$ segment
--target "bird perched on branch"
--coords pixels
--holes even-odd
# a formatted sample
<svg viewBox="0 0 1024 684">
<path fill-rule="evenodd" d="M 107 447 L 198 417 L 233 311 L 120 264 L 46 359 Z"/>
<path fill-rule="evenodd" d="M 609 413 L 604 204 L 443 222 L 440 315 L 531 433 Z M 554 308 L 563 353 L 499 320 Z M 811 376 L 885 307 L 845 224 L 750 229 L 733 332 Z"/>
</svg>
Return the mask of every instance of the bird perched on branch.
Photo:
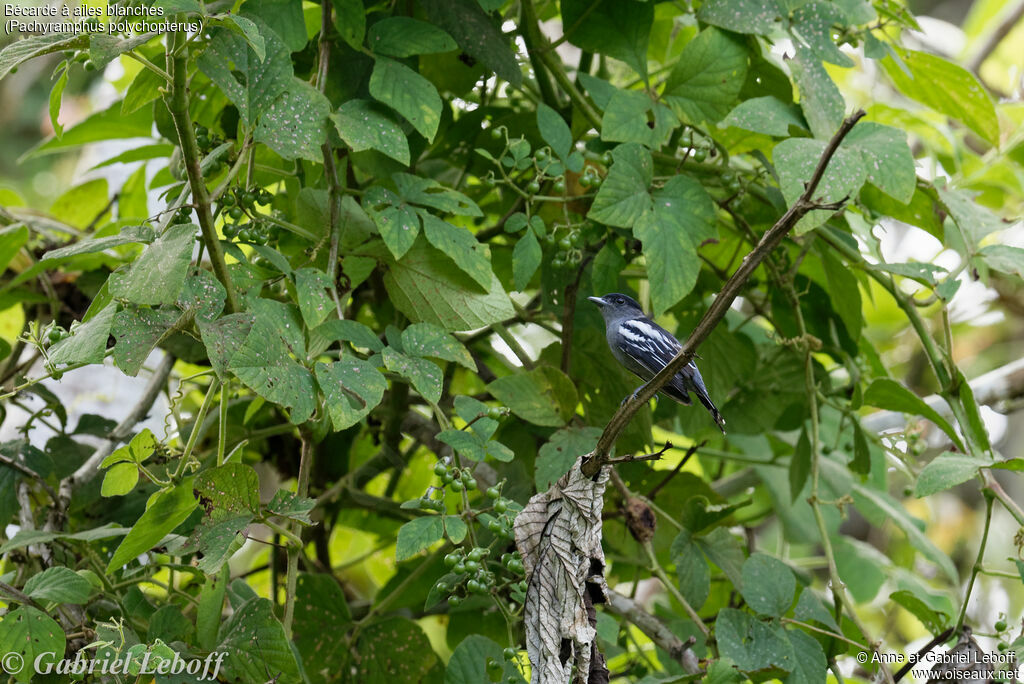
<svg viewBox="0 0 1024 684">
<path fill-rule="evenodd" d="M 639 304 L 629 296 L 617 293 L 611 293 L 600 297 L 587 297 L 590 301 L 599 306 L 606 325 L 606 338 L 613 355 L 623 366 L 646 382 L 651 380 L 659 371 L 663 369 L 682 348 L 681 344 L 673 335 L 646 316 Z M 724 419 L 709 397 L 705 384 L 695 363 L 692 361 L 658 390 L 683 405 L 693 404 L 688 392 L 693 392 L 712 416 L 720 430 L 724 433 Z"/>
</svg>

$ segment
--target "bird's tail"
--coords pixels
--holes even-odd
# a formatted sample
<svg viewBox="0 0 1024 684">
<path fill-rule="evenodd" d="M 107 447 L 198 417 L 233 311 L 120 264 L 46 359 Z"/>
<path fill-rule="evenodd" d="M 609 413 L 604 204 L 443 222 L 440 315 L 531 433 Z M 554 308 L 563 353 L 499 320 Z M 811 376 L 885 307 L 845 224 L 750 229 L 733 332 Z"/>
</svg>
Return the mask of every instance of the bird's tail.
<svg viewBox="0 0 1024 684">
<path fill-rule="evenodd" d="M 709 412 L 723 434 L 726 432 L 724 427 L 725 421 L 721 414 L 708 395 L 706 391 L 702 391 L 698 389 L 694 391 L 699 400 Z"/>
</svg>

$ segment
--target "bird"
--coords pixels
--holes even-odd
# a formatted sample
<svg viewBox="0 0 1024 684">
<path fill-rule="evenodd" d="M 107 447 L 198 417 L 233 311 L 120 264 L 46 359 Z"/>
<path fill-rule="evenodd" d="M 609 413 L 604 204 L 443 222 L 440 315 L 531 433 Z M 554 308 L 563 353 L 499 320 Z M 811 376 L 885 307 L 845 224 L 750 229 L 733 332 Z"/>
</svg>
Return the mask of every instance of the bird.
<svg viewBox="0 0 1024 684">
<path fill-rule="evenodd" d="M 610 293 L 600 297 L 591 296 L 587 299 L 599 307 L 606 326 L 606 339 L 613 355 L 624 367 L 646 382 L 650 380 L 669 363 L 682 347 L 678 339 L 647 316 L 640 305 L 632 297 L 619 293 Z M 725 433 L 725 420 L 710 398 L 704 382 L 695 362 L 691 360 L 689 364 L 676 373 L 659 391 L 682 405 L 693 405 L 689 393 L 693 392 L 708 411 L 721 431 Z"/>
</svg>

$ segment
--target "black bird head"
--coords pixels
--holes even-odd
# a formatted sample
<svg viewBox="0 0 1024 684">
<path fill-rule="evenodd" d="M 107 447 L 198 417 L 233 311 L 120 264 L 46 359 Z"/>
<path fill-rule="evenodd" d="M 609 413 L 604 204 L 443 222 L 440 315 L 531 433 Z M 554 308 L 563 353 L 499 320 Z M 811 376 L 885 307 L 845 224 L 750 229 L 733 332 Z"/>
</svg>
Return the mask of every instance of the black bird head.
<svg viewBox="0 0 1024 684">
<path fill-rule="evenodd" d="M 642 308 L 637 301 L 626 295 L 618 293 L 610 293 L 600 297 L 588 297 L 589 300 L 599 306 L 603 317 L 606 322 L 630 318 L 636 318 L 645 316 Z"/>
</svg>

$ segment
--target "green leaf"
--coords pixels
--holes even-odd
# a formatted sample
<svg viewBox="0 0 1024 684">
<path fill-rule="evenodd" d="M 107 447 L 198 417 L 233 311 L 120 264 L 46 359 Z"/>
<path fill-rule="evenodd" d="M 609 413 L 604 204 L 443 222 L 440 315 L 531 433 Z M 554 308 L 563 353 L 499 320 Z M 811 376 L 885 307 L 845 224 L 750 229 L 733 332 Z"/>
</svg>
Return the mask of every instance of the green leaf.
<svg viewBox="0 0 1024 684">
<path fill-rule="evenodd" d="M 321 335 L 328 340 L 328 344 L 336 340 L 344 340 L 350 342 L 355 347 L 368 349 L 374 352 L 383 351 L 384 345 L 375 333 L 368 326 L 353 320 L 331 320 L 325 322 L 317 328 L 316 334 Z"/>
<path fill-rule="evenodd" d="M 197 568 L 208 575 L 214 575 L 244 544 L 245 538 L 242 533 L 255 517 L 251 513 L 231 514 L 218 510 L 214 515 L 206 518 L 195 528 L 182 549 L 184 554 L 197 549 L 202 555 L 194 562 Z"/>
<path fill-rule="evenodd" d="M 283 627 L 273 613 L 273 606 L 269 600 L 253 596 L 237 609 L 221 628 L 222 640 L 213 650 L 228 653 L 222 673 L 227 680 L 255 682 L 267 680 L 267 672 L 280 677 L 279 683 L 301 681 L 295 657 Z"/>
<path fill-rule="evenodd" d="M 379 151 L 406 166 L 410 165 L 410 156 L 407 138 L 396 120 L 383 105 L 367 100 L 353 99 L 347 101 L 334 113 L 330 117 L 342 139 L 355 152 L 371 149 Z"/>
<path fill-rule="evenodd" d="M 380 211 L 370 208 L 369 212 L 385 243 L 396 259 L 401 259 L 415 242 L 420 230 L 420 215 L 411 207 L 403 204 L 399 206 L 389 206 Z"/>
<path fill-rule="evenodd" d="M 463 430 L 447 429 L 437 434 L 438 440 L 450 446 L 461 456 L 474 461 L 484 461 L 487 454 L 486 441 L 483 437 L 475 432 L 468 432 Z"/>
<path fill-rule="evenodd" d="M 415 519 L 404 524 L 399 528 L 396 546 L 396 561 L 400 562 L 414 556 L 443 538 L 446 518 L 455 518 L 455 516 L 427 515 Z"/>
<path fill-rule="evenodd" d="M 817 621 L 838 632 L 839 628 L 832 614 L 826 609 L 818 595 L 810 587 L 803 588 L 794 611 L 794 617 L 798 620 L 806 622 Z"/>
<path fill-rule="evenodd" d="M 384 277 L 384 284 L 395 306 L 413 322 L 427 322 L 436 324 L 450 331 L 473 330 L 511 318 L 515 313 L 508 296 L 495 275 L 487 293 L 479 293 L 477 286 L 469 277 L 452 268 L 450 260 L 439 251 L 420 243 L 411 249 L 400 262 L 389 264 Z"/>
<path fill-rule="evenodd" d="M 659 315 L 677 303 L 692 290 L 700 270 L 701 262 L 697 254 L 698 249 L 704 241 L 717 239 L 716 215 L 713 201 L 697 180 L 678 174 L 670 179 L 665 186 L 654 193 L 653 211 L 645 212 L 633 226 L 634 234 L 641 242 L 646 260 L 654 315 Z"/>
<path fill-rule="evenodd" d="M 418 132 L 430 142 L 434 140 L 440 121 L 442 103 L 435 86 L 419 74 L 401 63 L 378 56 L 371 76 L 369 86 L 370 94 L 379 101 L 391 107 L 409 121 Z"/>
<path fill-rule="evenodd" d="M 139 110 L 128 115 L 122 115 L 120 104 L 116 103 L 107 109 L 92 115 L 80 123 L 65 131 L 59 139 L 54 136 L 32 148 L 22 156 L 21 161 L 47 154 L 64 151 L 84 144 L 106 140 L 142 137 L 150 137 L 153 124 L 153 116 L 151 111 Z M 29 41 L 24 40 L 13 44 L 19 45 Z"/>
<path fill-rule="evenodd" d="M 128 87 L 121 105 L 121 113 L 126 115 L 135 112 L 160 96 L 160 88 L 167 85 L 166 80 L 161 76 L 148 69 L 142 69 L 136 76 Z"/>
<path fill-rule="evenodd" d="M 110 206 L 107 199 L 109 193 L 107 180 L 102 177 L 79 184 L 73 187 L 57 198 L 50 207 L 50 213 L 54 218 L 83 229 L 109 215 Z"/>
<path fill-rule="evenodd" d="M 931 421 L 946 433 L 958 448 L 964 449 L 960 439 L 951 425 L 946 420 L 919 397 L 896 381 L 888 378 L 879 378 L 874 380 L 864 393 L 864 403 L 879 408 L 910 414 L 923 416 Z"/>
<path fill-rule="evenodd" d="M 396 16 L 386 18 L 372 25 L 368 34 L 368 46 L 374 53 L 402 58 L 420 54 L 431 54 L 451 51 L 458 47 L 456 41 L 443 30 L 429 23 L 408 17 Z"/>
<path fill-rule="evenodd" d="M 64 339 L 51 347 L 49 354 L 50 361 L 54 364 L 97 364 L 102 362 L 105 355 L 106 346 L 117 305 L 112 303 L 101 310 L 87 322 L 73 329 L 71 336 Z"/>
<path fill-rule="evenodd" d="M 845 68 L 854 67 L 854 61 L 839 49 L 832 37 L 834 25 L 844 25 L 846 21 L 845 13 L 834 4 L 825 2 L 812 2 L 798 8 L 793 12 L 790 33 L 796 37 L 798 45 L 806 46 L 820 59 Z"/>
<path fill-rule="evenodd" d="M 211 31 L 211 41 L 196 61 L 200 70 L 209 77 L 238 109 L 242 122 L 251 127 L 282 93 L 293 86 L 293 69 L 289 50 L 275 31 L 268 29 L 262 21 L 256 22 L 265 43 L 265 56 L 261 59 L 249 44 L 245 37 L 227 28 L 216 28 Z M 236 78 L 235 72 L 244 75 L 242 79 Z"/>
<path fill-rule="evenodd" d="M 595 198 L 587 217 L 604 224 L 617 227 L 631 227 L 646 212 L 651 208 L 652 202 L 647 190 L 653 177 L 653 163 L 650 153 L 640 145 L 635 143 L 624 143 L 612 151 L 613 163 Z"/>
<path fill-rule="evenodd" d="M 320 573 L 302 573 L 298 575 L 295 599 L 293 634 L 293 640 L 302 658 L 303 665 L 312 682 L 326 682 L 324 678 L 317 679 L 313 674 L 333 671 L 343 654 L 349 647 L 345 640 L 338 639 L 337 635 L 345 632 L 350 626 L 351 614 L 342 588 L 332 576 Z"/>
<path fill-rule="evenodd" d="M 108 497 L 125 495 L 133 490 L 139 479 L 139 469 L 134 463 L 121 462 L 113 465 L 106 473 L 103 480 L 101 490 L 101 496 Z"/>
<path fill-rule="evenodd" d="M 568 472 L 579 457 L 593 450 L 601 433 L 600 428 L 571 426 L 556 431 L 540 449 L 535 464 L 534 479 L 537 491 L 545 491 L 564 474 Z"/>
<path fill-rule="evenodd" d="M 887 574 L 892 568 L 889 560 L 875 548 L 863 542 L 843 536 L 833 539 L 837 569 L 841 579 L 848 587 L 854 600 L 860 603 L 871 601 L 876 595 L 881 586 L 888 578 Z"/>
<path fill-rule="evenodd" d="M 47 34 L 30 36 L 10 43 L 0 52 L 0 79 L 4 78 L 11 70 L 29 59 L 59 51 L 81 49 L 88 45 L 88 34 L 45 33 Z"/>
<path fill-rule="evenodd" d="M 723 124 L 755 132 L 778 137 L 789 137 L 790 126 L 795 126 L 799 128 L 808 128 L 798 107 L 790 103 L 786 103 L 773 96 L 765 96 L 745 100 L 735 107 L 724 119 Z"/>
<path fill-rule="evenodd" d="M 153 305 L 174 304 L 182 290 L 191 262 L 198 226 L 188 223 L 170 225 L 157 240 L 147 247 L 131 266 L 127 274 L 111 276 L 110 291 L 112 296 L 137 304 Z"/>
<path fill-rule="evenodd" d="M 126 462 L 136 464 L 142 463 L 152 455 L 157 444 L 157 440 L 149 428 L 145 428 L 133 437 L 130 442 L 114 451 L 101 462 L 100 468 L 103 469 L 117 463 Z"/>
<path fill-rule="evenodd" d="M 806 429 L 802 429 L 791 459 L 788 473 L 791 501 L 795 502 L 800 496 L 811 470 L 811 448 Z"/>
<path fill-rule="evenodd" d="M 212 650 L 216 645 L 217 636 L 222 620 L 222 612 L 225 593 L 230 576 L 230 569 L 224 566 L 218 574 L 208 579 L 201 591 L 196 614 L 196 631 L 197 643 L 201 648 Z"/>
<path fill-rule="evenodd" d="M 478 369 L 472 356 L 462 343 L 443 329 L 430 323 L 417 323 L 408 326 L 402 333 L 402 346 L 406 353 L 418 356 L 437 358 L 458 363 L 474 372 Z"/>
<path fill-rule="evenodd" d="M 229 28 L 234 28 L 242 35 L 257 58 L 261 62 L 266 59 L 266 42 L 259 30 L 259 27 L 251 20 L 239 15 L 233 14 L 228 14 L 224 24 Z"/>
<path fill-rule="evenodd" d="M 139 518 L 114 552 L 105 571 L 109 574 L 159 543 L 163 538 L 185 520 L 198 505 L 192 493 L 192 477 L 185 479 L 172 489 L 159 492 L 154 495 L 148 508 Z"/>
<path fill-rule="evenodd" d="M 918 497 L 928 496 L 937 492 L 945 490 L 971 479 L 976 476 L 980 468 L 988 466 L 992 464 L 964 454 L 952 452 L 943 452 L 926 465 L 919 474 L 915 486 L 914 495 Z"/>
<path fill-rule="evenodd" d="M 417 623 L 405 617 L 390 617 L 368 624 L 360 633 L 358 641 L 352 646 L 353 652 L 359 652 L 360 658 L 353 663 L 351 680 L 363 684 L 393 684 L 399 682 L 419 682 L 438 681 L 431 678 L 439 666 L 430 641 Z"/>
<path fill-rule="evenodd" d="M 716 636 L 721 655 L 734 661 L 740 670 L 749 673 L 776 668 L 789 672 L 796 666 L 796 653 L 785 632 L 778 623 L 764 623 L 748 614 L 732 608 L 724 608 L 719 613 L 716 620 Z"/>
<path fill-rule="evenodd" d="M 385 378 L 373 365 L 366 361 L 346 355 L 336 362 L 330 364 L 318 363 L 315 369 L 317 381 L 324 394 L 326 408 L 336 431 L 344 430 L 358 422 L 380 403 L 386 386 Z"/>
<path fill-rule="evenodd" d="M 315 408 L 315 390 L 312 376 L 307 369 L 292 359 L 279 323 L 266 314 L 256 316 L 244 342 L 230 358 L 229 368 L 244 383 L 268 401 L 282 405 L 291 411 L 291 419 L 296 424 L 303 422 L 311 416 Z"/>
<path fill-rule="evenodd" d="M 331 300 L 327 293 L 332 287 L 330 280 L 324 272 L 318 269 L 309 267 L 298 269 L 294 272 L 299 310 L 306 325 L 310 328 L 314 328 L 324 321 L 334 308 Z"/>
<path fill-rule="evenodd" d="M 468 229 L 457 227 L 425 211 L 420 212 L 426 238 L 434 247 L 448 255 L 462 271 L 471 277 L 486 292 L 494 276 L 485 246 L 480 243 Z"/>
<path fill-rule="evenodd" d="M 743 578 L 742 595 L 751 609 L 762 615 L 781 617 L 787 612 L 792 604 L 796 587 L 796 580 L 790 568 L 780 560 L 762 553 L 754 553 L 743 563 L 742 574 Z"/>
<path fill-rule="evenodd" d="M 774 148 L 773 157 L 778 173 L 781 189 L 788 205 L 792 206 L 805 190 L 804 184 L 812 175 L 826 147 L 826 142 L 804 138 L 798 139 L 791 138 L 781 142 Z M 827 202 L 836 202 L 856 195 L 866 178 L 866 169 L 859 153 L 840 147 L 832 157 L 811 199 Z M 806 214 L 797 224 L 795 232 L 801 234 L 811 231 L 826 221 L 834 212 L 827 210 L 814 210 Z"/>
<path fill-rule="evenodd" d="M 246 0 L 244 8 L 245 15 L 249 18 L 257 21 L 264 36 L 270 33 L 275 33 L 283 40 L 290 52 L 296 52 L 301 50 L 306 46 L 308 39 L 304 15 L 301 5 L 289 0 Z"/>
<path fill-rule="evenodd" d="M 164 605 L 155 612 L 149 619 L 149 627 L 147 633 L 147 641 L 152 642 L 158 639 L 164 642 L 181 641 L 190 642 L 194 631 L 192 621 L 183 614 L 181 608 L 175 605 Z"/>
<path fill-rule="evenodd" d="M 116 339 L 113 356 L 115 364 L 127 375 L 136 376 L 141 369 L 149 355 L 159 341 L 181 317 L 181 313 L 178 309 L 164 308 L 154 309 L 131 306 L 129 305 L 116 313 L 110 334 Z"/>
<path fill-rule="evenodd" d="M 363 0 L 332 0 L 334 10 L 333 23 L 339 34 L 352 49 L 357 51 L 361 49 L 366 30 L 366 11 Z"/>
<path fill-rule="evenodd" d="M 295 493 L 282 489 L 277 491 L 272 499 L 267 503 L 266 508 L 268 512 L 280 517 L 296 521 L 308 526 L 312 524 L 310 513 L 316 505 L 316 500 L 299 496 Z"/>
<path fill-rule="evenodd" d="M 976 250 L 979 243 L 988 235 L 1006 228 L 1006 224 L 990 210 L 975 201 L 974 194 L 963 190 L 957 190 L 936 183 L 936 189 L 942 202 L 953 218 L 961 234 L 964 245 L 969 253 Z M 947 242 L 949 236 L 947 231 Z"/>
<path fill-rule="evenodd" d="M 440 368 L 434 363 L 428 360 L 409 356 L 397 351 L 391 347 L 386 347 L 383 352 L 383 360 L 388 369 L 411 381 L 416 391 L 434 405 L 440 400 L 443 381 L 443 374 Z"/>
<path fill-rule="evenodd" d="M 0 272 L 4 271 L 9 263 L 20 250 L 28 241 L 29 235 L 29 228 L 24 225 L 17 224 L 3 228 L 0 232 Z"/>
<path fill-rule="evenodd" d="M 259 478 L 252 466 L 240 463 L 230 463 L 202 471 L 195 479 L 194 488 L 203 506 L 209 504 L 233 514 L 248 513 L 255 515 L 259 510 Z"/>
<path fill-rule="evenodd" d="M 710 570 L 708 564 L 698 546 L 692 542 L 691 531 L 684 529 L 674 539 L 670 548 L 671 558 L 675 565 L 675 574 L 678 579 L 680 591 L 694 609 L 699 610 L 705 603 L 710 593 Z"/>
<path fill-rule="evenodd" d="M 814 137 L 823 140 L 829 140 L 838 129 L 842 122 L 845 114 L 845 102 L 838 88 L 819 61 L 802 50 L 797 50 L 795 57 L 788 62 L 800 95 L 800 107 Z"/>
<path fill-rule="evenodd" d="M 542 138 L 550 147 L 557 157 L 565 163 L 572 148 L 573 140 L 571 130 L 560 114 L 549 106 L 543 103 L 538 103 L 536 116 L 538 128 Z"/>
<path fill-rule="evenodd" d="M 57 249 L 51 250 L 43 255 L 43 260 L 60 259 L 73 256 L 103 251 L 115 247 L 127 244 L 140 243 L 151 243 L 156 237 L 154 231 L 147 225 L 131 225 L 123 228 L 118 235 L 83 240 Z M 0 264 L 5 264 L 1 257 Z M 2 236 L 6 231 L 0 234 L 0 241 Z"/>
<path fill-rule="evenodd" d="M 783 8 L 778 0 L 708 0 L 701 5 L 697 14 L 698 19 L 702 22 L 739 33 L 758 34 L 767 35 L 780 28 L 788 17 L 788 10 Z"/>
<path fill-rule="evenodd" d="M 526 288 L 542 262 L 542 250 L 534 230 L 528 230 L 517 241 L 513 253 L 512 261 L 513 267 L 513 282 L 516 290 L 522 291 Z"/>
<path fill-rule="evenodd" d="M 585 51 L 608 55 L 624 62 L 639 74 L 646 76 L 648 44 L 654 16 L 654 6 L 650 3 L 627 0 L 563 0 L 561 4 L 563 26 L 574 28 L 566 33 L 570 42 Z"/>
<path fill-rule="evenodd" d="M 575 412 L 578 397 L 575 386 L 567 376 L 556 368 L 549 366 L 540 366 L 529 371 L 520 371 L 496 380 L 487 386 L 487 390 L 499 401 L 510 409 L 516 415 L 526 421 L 537 425 L 557 427 L 564 425 Z"/>
<path fill-rule="evenodd" d="M 785 681 L 789 684 L 816 684 L 826 681 L 828 672 L 828 662 L 820 642 L 813 636 L 799 629 L 791 629 L 785 631 L 793 651 L 794 657 L 794 663 L 790 675 Z"/>
<path fill-rule="evenodd" d="M 917 179 L 913 157 L 904 132 L 895 128 L 871 122 L 861 122 L 851 130 L 844 140 L 843 145 L 857 150 L 862 154 L 868 181 L 890 196 L 904 204 L 909 203 L 915 192 Z"/>
<path fill-rule="evenodd" d="M 58 139 L 63 135 L 63 127 L 59 122 L 59 117 L 62 101 L 63 94 L 68 78 L 68 66 L 61 71 L 61 74 L 51 90 L 49 98 L 49 113 L 51 124 Z"/>
<path fill-rule="evenodd" d="M 514 662 L 505 660 L 502 647 L 490 639 L 479 634 L 471 634 L 462 640 L 454 650 L 448 662 L 445 674 L 444 684 L 476 684 L 492 681 L 486 664 L 492 661 L 501 665 L 502 669 L 499 681 L 518 683 L 525 682 Z"/>
<path fill-rule="evenodd" d="M 61 566 L 54 566 L 30 577 L 22 589 L 23 593 L 38 601 L 51 601 L 67 604 L 85 604 L 92 592 L 93 587 L 89 580 L 69 568 Z"/>
<path fill-rule="evenodd" d="M 960 121 L 993 146 L 999 143 L 999 124 L 994 104 L 984 87 L 974 75 L 960 66 L 935 55 L 923 52 L 894 48 L 904 66 L 900 66 L 891 55 L 881 62 L 891 80 L 904 95 L 940 113 Z"/>
<path fill-rule="evenodd" d="M 931 632 L 936 634 L 942 632 L 948 624 L 949 616 L 936 612 L 917 596 L 908 590 L 902 590 L 890 594 L 890 599 L 903 607 L 920 620 L 923 626 Z"/>
<path fill-rule="evenodd" d="M 649 148 L 656 149 L 666 144 L 671 133 L 680 123 L 672 110 L 662 104 L 655 102 L 644 92 L 617 90 L 608 103 L 602 120 L 601 133 L 602 140 L 613 142 L 634 142 L 642 144 Z"/>
<path fill-rule="evenodd" d="M 425 10 L 430 21 L 452 36 L 463 51 L 495 73 L 498 77 L 518 87 L 522 82 L 522 74 L 514 52 L 506 35 L 500 30 L 499 26 L 480 6 L 476 0 L 422 0 L 421 4 Z"/>
<path fill-rule="evenodd" d="M 293 78 L 287 88 L 276 97 L 267 108 L 262 110 L 254 134 L 254 139 L 265 144 L 285 159 L 304 159 L 316 162 L 323 162 L 321 147 L 327 138 L 326 121 L 331 112 L 330 101 L 313 86 L 298 78 Z"/>
<path fill-rule="evenodd" d="M 231 358 L 244 343 L 251 330 L 254 319 L 253 315 L 249 313 L 239 313 L 228 315 L 211 322 L 200 320 L 196 322 L 200 331 L 202 342 L 207 350 L 211 364 L 220 379 L 225 379 L 228 375 Z"/>
<path fill-rule="evenodd" d="M 442 185 L 430 178 L 399 172 L 391 175 L 402 201 L 428 206 L 442 212 L 478 217 L 483 215 L 478 206 L 464 194 Z"/>
<path fill-rule="evenodd" d="M 1024 278 L 1024 249 L 1006 245 L 987 245 L 979 250 L 978 255 L 989 268 L 1005 273 L 1015 275 L 1019 278 Z"/>
<path fill-rule="evenodd" d="M 22 667 L 11 675 L 17 682 L 31 682 L 36 674 L 33 664 L 38 656 L 49 654 L 63 654 L 66 647 L 65 633 L 58 623 L 41 611 L 31 606 L 22 606 L 7 613 L 0 622 L 0 649 L 11 662 L 10 654 L 18 654 Z"/>
<path fill-rule="evenodd" d="M 740 41 L 716 28 L 711 27 L 704 30 L 685 46 L 666 82 L 663 97 L 681 121 L 696 125 L 719 122 L 729 112 L 738 96 L 745 80 L 748 66 L 747 50 Z"/>
</svg>

